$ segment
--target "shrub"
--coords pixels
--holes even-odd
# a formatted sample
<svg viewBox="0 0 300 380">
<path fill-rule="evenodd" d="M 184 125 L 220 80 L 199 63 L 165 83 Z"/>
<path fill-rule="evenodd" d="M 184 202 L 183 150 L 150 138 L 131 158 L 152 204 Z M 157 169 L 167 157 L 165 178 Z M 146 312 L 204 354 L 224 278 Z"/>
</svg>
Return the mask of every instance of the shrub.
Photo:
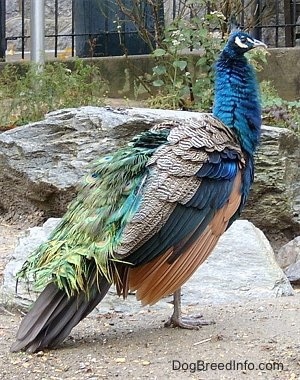
<svg viewBox="0 0 300 380">
<path fill-rule="evenodd" d="M 6 65 L 0 74 L 0 82 L 1 86 L 0 95 L 0 100 L 2 104 L 0 108 L 0 128 L 5 129 L 26 123 L 36 121 L 42 118 L 47 112 L 61 108 L 74 107 L 86 105 L 103 105 L 107 87 L 106 83 L 102 80 L 98 68 L 90 64 L 86 64 L 83 60 L 77 59 L 74 63 L 71 71 L 65 63 L 55 62 L 46 63 L 42 69 L 31 63 L 21 65 L 21 68 L 14 65 Z"/>
</svg>

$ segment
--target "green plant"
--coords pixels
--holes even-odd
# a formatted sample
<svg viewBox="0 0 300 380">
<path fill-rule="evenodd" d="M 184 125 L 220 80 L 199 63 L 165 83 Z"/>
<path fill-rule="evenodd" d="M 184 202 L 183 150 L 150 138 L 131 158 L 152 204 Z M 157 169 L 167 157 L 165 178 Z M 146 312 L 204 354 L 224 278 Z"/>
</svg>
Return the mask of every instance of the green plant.
<svg viewBox="0 0 300 380">
<path fill-rule="evenodd" d="M 98 68 L 93 65 L 87 64 L 82 60 L 79 59 L 74 61 L 73 66 L 70 70 L 65 63 L 56 62 L 46 63 L 42 70 L 38 69 L 34 64 L 22 65 L 20 70 L 17 66 L 7 65 L 0 74 L 0 82 L 1 86 L 0 95 L 0 101 L 2 105 L 0 109 L 0 128 L 4 129 L 41 119 L 45 113 L 56 109 L 70 107 L 76 107 L 84 105 L 103 105 L 107 87 L 106 83 L 102 80 Z"/>
<path fill-rule="evenodd" d="M 191 17 L 187 20 L 183 18 L 174 20 L 165 31 L 165 36 L 160 45 L 153 53 L 157 64 L 153 67 L 152 80 L 152 84 L 158 92 L 150 98 L 150 105 L 155 107 L 176 109 L 181 103 L 184 107 L 207 111 L 211 109 L 213 98 L 213 64 L 220 50 L 223 43 L 219 33 L 215 33 L 210 30 L 220 28 L 225 19 L 220 12 L 213 12 L 213 13 L 201 16 L 197 14 Z M 200 56 L 190 54 L 192 51 L 201 51 Z"/>
<path fill-rule="evenodd" d="M 300 133 L 300 100 L 290 101 L 281 98 L 276 90 L 272 84 L 268 81 L 263 81 L 261 84 L 262 104 L 263 110 L 263 118 L 264 124 L 273 125 L 281 127 L 285 127 Z"/>
<path fill-rule="evenodd" d="M 262 71 L 264 67 L 265 64 L 267 64 L 267 58 L 270 54 L 267 49 L 261 48 L 251 49 L 248 53 L 245 54 L 249 62 L 254 68 L 257 72 Z"/>
</svg>

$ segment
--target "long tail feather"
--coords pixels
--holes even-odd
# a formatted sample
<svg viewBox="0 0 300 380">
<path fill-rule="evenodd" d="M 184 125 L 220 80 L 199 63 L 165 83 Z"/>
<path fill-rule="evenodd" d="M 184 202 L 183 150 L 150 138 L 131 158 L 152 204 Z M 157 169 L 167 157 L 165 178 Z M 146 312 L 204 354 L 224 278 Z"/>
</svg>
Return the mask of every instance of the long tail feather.
<svg viewBox="0 0 300 380">
<path fill-rule="evenodd" d="M 104 297 L 108 291 L 111 285 L 104 277 L 93 283 L 89 296 L 82 292 L 76 295 L 69 297 L 64 291 L 57 288 L 53 283 L 48 285 L 40 295 L 30 311 L 23 319 L 20 325 L 16 342 L 12 345 L 11 350 L 13 352 L 24 350 L 28 352 L 36 352 L 45 348 L 55 347 L 63 341 L 69 334 L 72 329 L 76 325 L 91 312 Z"/>
</svg>

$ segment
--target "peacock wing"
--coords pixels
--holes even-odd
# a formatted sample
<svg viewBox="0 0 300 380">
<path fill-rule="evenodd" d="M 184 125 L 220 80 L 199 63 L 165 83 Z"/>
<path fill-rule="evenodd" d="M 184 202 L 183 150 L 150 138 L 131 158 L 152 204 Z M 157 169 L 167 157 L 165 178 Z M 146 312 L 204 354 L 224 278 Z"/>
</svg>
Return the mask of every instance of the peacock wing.
<svg viewBox="0 0 300 380">
<path fill-rule="evenodd" d="M 126 292 L 128 287 L 137 291 L 137 296 L 144 303 L 154 303 L 163 296 L 172 292 L 182 285 L 205 259 L 214 247 L 218 239 L 240 207 L 242 198 L 242 172 L 244 164 L 244 158 L 239 145 L 232 132 L 216 119 L 209 115 L 203 115 L 202 121 L 190 119 L 173 127 L 168 136 L 168 144 L 163 145 L 156 151 L 148 162 L 149 173 L 142 189 L 141 202 L 138 209 L 124 229 L 120 244 L 117 248 L 115 257 L 133 265 L 128 272 L 128 278 L 122 279 L 124 286 L 119 292 Z M 159 124 L 156 128 L 163 127 Z"/>
</svg>

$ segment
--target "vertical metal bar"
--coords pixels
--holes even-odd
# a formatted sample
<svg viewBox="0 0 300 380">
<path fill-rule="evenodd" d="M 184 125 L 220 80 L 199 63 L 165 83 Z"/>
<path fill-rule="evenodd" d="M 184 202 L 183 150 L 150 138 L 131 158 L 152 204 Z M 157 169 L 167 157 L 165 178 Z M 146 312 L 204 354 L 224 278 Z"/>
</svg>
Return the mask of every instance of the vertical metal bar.
<svg viewBox="0 0 300 380">
<path fill-rule="evenodd" d="M 75 21 L 74 13 L 75 11 L 75 0 L 72 0 L 72 24 L 71 31 L 72 35 L 71 39 L 71 43 L 72 57 L 74 57 L 75 53 Z"/>
<path fill-rule="evenodd" d="M 31 31 L 31 60 L 41 66 L 44 64 L 45 60 L 45 0 L 31 0 L 31 17 L 30 21 Z"/>
<path fill-rule="evenodd" d="M 23 60 L 25 57 L 25 0 L 22 0 L 21 5 L 21 37 L 22 41 L 21 46 L 21 54 Z"/>
<path fill-rule="evenodd" d="M 296 40 L 296 21 L 297 23 L 296 16 L 296 0 L 293 0 L 293 14 L 292 25 L 293 23 L 292 30 L 292 38 L 293 46 L 295 46 Z"/>
<path fill-rule="evenodd" d="M 297 3 L 296 5 L 297 1 L 295 0 L 293 0 L 293 24 L 296 24 L 296 19 L 297 17 L 296 18 L 297 10 Z"/>
<path fill-rule="evenodd" d="M 110 33 L 109 26 L 109 21 L 108 17 L 109 13 L 109 7 L 108 2 L 109 1 L 105 0 L 104 5 L 104 13 L 105 17 L 104 24 L 104 31 L 103 36 L 104 42 L 103 40 L 104 48 L 104 52 L 105 56 L 108 56 L 109 54 L 109 31 Z M 118 28 L 119 26 L 120 12 L 121 12 L 119 8 L 118 9 L 117 19 L 118 21 Z M 119 33 L 119 28 L 117 30 Z M 120 18 L 123 20 L 123 17 Z M 99 40 L 100 40 L 100 36 L 99 35 Z M 101 42 L 101 41 L 98 42 L 102 43 Z"/>
<path fill-rule="evenodd" d="M 275 25 L 276 23 L 275 30 L 275 47 L 278 47 L 279 43 L 279 12 L 279 0 L 276 0 L 275 9 Z"/>
<path fill-rule="evenodd" d="M 58 0 L 55 0 L 54 7 L 55 7 L 54 12 L 54 18 L 55 16 L 54 25 L 55 34 L 54 41 L 54 56 L 57 57 L 58 43 Z"/>
<path fill-rule="evenodd" d="M 256 0 L 256 3 L 254 17 L 254 28 L 253 32 L 254 38 L 255 38 L 260 40 L 262 37 L 261 18 L 261 0 Z"/>
<path fill-rule="evenodd" d="M 295 24 L 295 33 L 294 38 L 295 46 L 299 47 L 300 45 L 300 3 L 299 1 L 295 1 L 296 3 Z"/>
<path fill-rule="evenodd" d="M 244 28 L 245 26 L 245 5 L 244 0 L 242 0 L 241 5 L 242 3 L 242 7 L 241 20 L 241 27 Z"/>
<path fill-rule="evenodd" d="M 285 28 L 285 43 L 286 47 L 288 47 L 292 46 L 292 39 L 291 20 L 291 11 L 290 0 L 284 0 L 284 15 L 286 27 Z"/>
<path fill-rule="evenodd" d="M 6 38 L 5 40 L 6 34 L 5 26 L 6 20 L 6 0 L 0 0 L 0 60 L 3 61 L 5 60 L 6 42 Z"/>
<path fill-rule="evenodd" d="M 172 7 L 173 7 L 172 11 L 172 15 L 173 21 L 176 17 L 176 0 L 173 0 L 173 3 Z"/>
</svg>

